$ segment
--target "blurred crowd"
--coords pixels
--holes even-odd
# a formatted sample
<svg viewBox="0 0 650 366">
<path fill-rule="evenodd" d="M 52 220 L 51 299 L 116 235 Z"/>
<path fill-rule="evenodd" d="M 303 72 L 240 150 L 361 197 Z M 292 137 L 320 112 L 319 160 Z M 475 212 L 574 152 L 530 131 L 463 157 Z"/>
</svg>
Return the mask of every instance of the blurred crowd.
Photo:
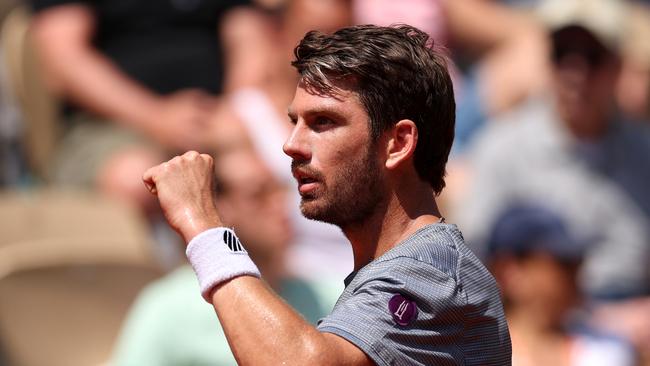
<svg viewBox="0 0 650 366">
<path fill-rule="evenodd" d="M 0 217 L 19 217 L 21 232 L 0 239 L 0 365 L 56 364 L 173 365 L 229 365 L 235 363 L 212 308 L 201 299 L 196 280 L 182 253 L 183 243 L 166 225 L 154 200 L 140 180 L 145 170 L 191 148 L 214 155 L 218 205 L 225 222 L 236 229 L 268 284 L 312 323 L 328 313 L 343 288 L 343 279 L 352 269 L 352 253 L 345 238 L 336 227 L 303 219 L 298 209 L 298 197 L 282 145 L 291 130 L 286 111 L 299 77 L 291 65 L 293 48 L 309 29 L 331 32 L 348 24 L 411 24 L 431 34 L 436 48 L 447 55 L 457 101 L 456 137 L 447 169 L 446 187 L 439 200 L 447 221 L 458 225 L 471 249 L 487 264 L 500 285 L 513 342 L 513 365 L 650 365 L 650 1 L 635 0 L 173 0 L 158 2 L 135 0 L 0 0 Z M 64 317 L 47 311 L 48 305 L 22 305 L 16 279 L 42 281 L 35 273 L 46 267 L 66 270 L 67 285 L 90 280 L 88 269 L 108 265 L 155 267 L 155 275 L 114 306 L 119 316 L 109 325 L 80 337 L 87 342 L 61 346 L 34 357 L 37 339 L 64 338 L 46 319 Z M 146 255 L 117 255 L 111 251 L 129 251 L 113 243 L 124 238 L 90 230 L 92 217 L 58 205 L 48 217 L 44 208 L 62 191 L 65 199 L 83 201 L 90 195 L 117 207 L 145 232 L 143 240 L 130 240 Z M 118 275 L 89 286 L 100 292 L 107 283 L 124 289 L 130 278 Z M 97 323 L 75 310 L 67 322 Z M 8 321 L 20 315 L 27 319 L 44 310 L 43 321 Z M 4 220 L 0 232 L 16 232 L 16 221 Z M 99 224 L 119 230 L 119 225 L 99 215 Z M 97 349 L 84 360 L 73 357 L 83 349 Z M 81 238 L 85 245 L 68 246 L 69 237 Z M 76 299 L 79 308 L 95 304 Z M 65 296 L 63 289 L 51 296 Z"/>
</svg>

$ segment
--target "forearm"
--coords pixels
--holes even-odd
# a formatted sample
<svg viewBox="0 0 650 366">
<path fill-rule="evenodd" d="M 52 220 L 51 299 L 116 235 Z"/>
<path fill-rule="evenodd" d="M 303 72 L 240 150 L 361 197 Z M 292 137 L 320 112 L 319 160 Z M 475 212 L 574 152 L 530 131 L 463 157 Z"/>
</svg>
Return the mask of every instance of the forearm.
<svg viewBox="0 0 650 366">
<path fill-rule="evenodd" d="M 282 300 L 260 279 L 260 272 L 244 250 L 242 245 L 231 230 L 220 227 L 213 227 L 203 231 L 191 239 L 186 251 L 188 258 L 198 277 L 201 293 L 205 300 L 212 303 L 217 313 L 232 351 L 239 364 L 311 364 L 322 364 L 321 359 L 333 359 L 322 355 L 332 353 L 327 337 L 318 331 Z M 184 219 L 179 226 L 182 236 L 187 239 L 195 229 L 190 229 Z M 198 228 L 211 226 L 207 223 L 197 225 Z"/>
<path fill-rule="evenodd" d="M 444 0 L 450 35 L 454 42 L 463 47 L 482 53 L 489 52 L 510 42 L 522 33 L 534 31 L 536 26 L 527 15 L 500 4 L 481 0 Z"/>
<path fill-rule="evenodd" d="M 324 335 L 311 325 L 279 297 L 260 279 L 249 276 L 240 276 L 221 285 L 213 292 L 212 301 L 234 355 L 240 365 L 273 365 L 280 364 L 293 365 L 322 364 L 320 357 L 331 349 Z"/>
<path fill-rule="evenodd" d="M 546 35 L 542 28 L 528 15 L 520 11 L 511 9 L 503 5 L 481 0 L 447 0 L 445 4 L 448 11 L 451 36 L 460 47 L 471 51 L 470 53 L 477 57 L 479 94 L 487 115 L 496 115 L 508 109 L 529 95 L 544 89 L 548 80 L 546 60 Z"/>
<path fill-rule="evenodd" d="M 314 365 L 371 365 L 372 361 L 357 347 L 343 338 L 332 334 L 319 332 L 272 292 L 259 278 L 259 271 L 249 258 L 243 246 L 230 230 L 223 228 L 214 201 L 214 160 L 208 155 L 190 151 L 167 162 L 151 168 L 144 173 L 143 180 L 150 192 L 157 195 L 162 209 L 170 225 L 189 243 L 186 253 L 197 275 L 203 297 L 214 306 L 232 350 L 240 364 L 266 365 L 287 364 Z"/>
<path fill-rule="evenodd" d="M 65 95 L 79 105 L 89 110 L 131 127 L 145 131 L 153 127 L 151 117 L 159 106 L 160 100 L 158 96 L 125 75 L 104 56 L 93 50 L 84 50 L 68 56 L 75 59 L 74 64 L 64 59 L 60 60 L 60 64 L 57 73 L 61 81 Z"/>
<path fill-rule="evenodd" d="M 131 124 L 135 127 L 145 129 L 149 127 L 151 113 L 157 109 L 160 98 L 122 72 L 111 60 L 94 48 L 92 43 L 95 21 L 92 9 L 81 5 L 57 6 L 36 15 L 31 28 L 31 33 L 48 81 L 55 91 L 85 108 L 120 122 Z"/>
</svg>

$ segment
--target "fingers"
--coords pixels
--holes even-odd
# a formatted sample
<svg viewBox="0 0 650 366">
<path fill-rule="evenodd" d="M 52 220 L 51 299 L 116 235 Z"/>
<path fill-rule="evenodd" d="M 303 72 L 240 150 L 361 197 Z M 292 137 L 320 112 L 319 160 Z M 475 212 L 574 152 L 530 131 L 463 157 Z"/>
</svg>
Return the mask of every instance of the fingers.
<svg viewBox="0 0 650 366">
<path fill-rule="evenodd" d="M 155 166 L 151 168 L 144 172 L 142 179 L 145 186 L 151 194 L 156 195 L 157 195 L 157 190 L 155 182 L 156 175 L 158 168 L 159 170 L 162 164 L 161 165 Z"/>
<path fill-rule="evenodd" d="M 183 153 L 182 158 L 188 159 L 191 160 L 196 159 L 200 155 L 198 152 L 191 150 L 189 151 L 187 151 L 184 155 Z"/>
<path fill-rule="evenodd" d="M 169 170 L 171 166 L 185 165 L 187 163 L 199 162 L 207 165 L 208 168 L 211 172 L 213 168 L 213 160 L 211 156 L 207 154 L 201 154 L 196 151 L 190 150 L 181 156 L 177 156 L 166 162 L 153 167 L 144 172 L 142 179 L 145 186 L 151 194 L 157 195 L 158 192 L 156 184 L 161 174 Z"/>
<path fill-rule="evenodd" d="M 190 150 L 181 156 L 180 158 L 186 160 L 191 161 L 195 161 L 199 160 L 202 163 L 207 165 L 211 168 L 213 164 L 213 158 L 209 154 L 201 153 L 195 152 L 197 151 Z"/>
</svg>

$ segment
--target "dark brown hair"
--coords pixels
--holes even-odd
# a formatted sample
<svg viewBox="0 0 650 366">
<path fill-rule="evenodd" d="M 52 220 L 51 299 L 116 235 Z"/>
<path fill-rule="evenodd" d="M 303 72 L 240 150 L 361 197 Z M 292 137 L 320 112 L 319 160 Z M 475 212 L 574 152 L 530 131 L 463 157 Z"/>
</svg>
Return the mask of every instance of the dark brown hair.
<svg viewBox="0 0 650 366">
<path fill-rule="evenodd" d="M 437 195 L 444 187 L 445 167 L 454 137 L 455 103 L 452 83 L 448 72 L 446 59 L 441 52 L 433 47 L 433 42 L 427 34 L 411 26 L 401 25 L 382 27 L 371 25 L 361 25 L 343 28 L 330 35 L 315 31 L 308 32 L 294 50 L 295 58 L 292 64 L 299 72 L 305 85 L 327 94 L 335 92 L 332 83 L 338 79 L 348 79 L 353 81 L 364 107 L 370 118 L 370 132 L 374 142 L 385 131 L 402 119 L 409 119 L 415 122 L 419 136 L 414 159 L 415 168 L 422 180 L 429 181 Z"/>
</svg>

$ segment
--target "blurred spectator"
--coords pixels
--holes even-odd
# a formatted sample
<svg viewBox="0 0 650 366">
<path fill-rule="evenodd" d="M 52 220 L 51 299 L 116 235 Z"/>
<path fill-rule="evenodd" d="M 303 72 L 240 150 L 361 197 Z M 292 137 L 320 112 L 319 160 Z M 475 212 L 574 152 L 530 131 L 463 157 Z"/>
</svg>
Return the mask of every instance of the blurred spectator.
<svg viewBox="0 0 650 366">
<path fill-rule="evenodd" d="M 449 48 L 450 68 L 457 103 L 455 137 L 451 155 L 447 167 L 446 187 L 439 198 L 438 203 L 448 218 L 454 220 L 453 210 L 466 192 L 467 178 L 466 151 L 488 120 L 506 111 L 524 99 L 526 95 L 538 92 L 546 87 L 548 78 L 545 61 L 545 33 L 528 13 L 508 7 L 498 2 L 479 0 L 407 0 L 403 1 L 379 0 L 353 0 L 354 20 L 358 23 L 373 23 L 386 25 L 398 22 L 410 24 L 425 30 L 434 39 L 436 47 Z"/>
<path fill-rule="evenodd" d="M 0 49 L 0 187 L 18 185 L 25 175 L 24 168 L 24 163 L 21 152 L 20 145 L 21 126 L 20 117 L 14 98 L 10 91 L 8 77 L 4 61 L 4 50 Z"/>
<path fill-rule="evenodd" d="M 622 72 L 620 80 L 617 86 L 617 102 L 621 109 L 629 116 L 650 123 L 650 41 L 650 3 L 643 4 L 637 1 L 632 3 L 629 13 L 629 18 L 625 25 L 626 33 L 623 42 L 622 53 L 623 57 Z"/>
<path fill-rule="evenodd" d="M 245 149 L 239 149 L 216 157 L 215 164 L 218 192 L 217 205 L 225 223 L 234 227 L 249 253 L 259 268 L 265 281 L 310 322 L 314 323 L 331 309 L 335 298 L 315 285 L 289 276 L 284 272 L 283 261 L 292 232 L 285 203 L 285 186 L 281 185 L 253 152 Z M 145 289 L 136 302 L 124 326 L 115 354 L 114 365 L 232 365 L 236 364 L 212 307 L 202 299 L 195 276 L 189 265 L 185 265 Z"/>
<path fill-rule="evenodd" d="M 236 6 L 250 3 L 245 0 L 175 0 L 161 3 L 127 0 L 76 1 L 72 0 L 32 0 L 34 15 L 31 31 L 51 89 L 65 100 L 64 122 L 67 129 L 52 167 L 52 180 L 56 183 L 80 186 L 94 186 L 107 193 L 147 208 L 153 201 L 141 187 L 140 176 L 145 169 L 158 163 L 169 154 L 192 149 L 204 149 L 209 143 L 204 132 L 216 105 L 214 96 L 221 92 L 224 82 L 224 70 L 237 63 L 238 49 L 224 49 L 219 36 L 219 27 L 238 25 L 227 18 L 245 10 L 232 11 Z M 247 44 L 229 42 L 228 45 L 243 47 Z"/>
<path fill-rule="evenodd" d="M 286 113 L 296 88 L 298 74 L 290 64 L 293 57 L 293 49 L 308 30 L 315 29 L 331 32 L 350 23 L 350 9 L 348 0 L 288 0 L 283 9 L 270 19 L 256 39 L 265 37 L 267 42 L 259 42 L 267 48 L 258 48 L 260 53 L 257 57 L 263 59 L 267 65 L 267 71 L 263 80 L 256 85 L 238 89 L 230 93 L 224 106 L 216 116 L 212 138 L 217 149 L 216 154 L 246 146 L 252 146 L 277 180 L 293 187 L 287 203 L 291 219 L 295 226 L 296 236 L 288 254 L 288 266 L 292 273 L 304 278 L 336 284 L 342 290 L 343 279 L 353 269 L 351 247 L 339 229 L 332 225 L 305 219 L 299 209 L 299 197 L 295 181 L 290 170 L 291 160 L 281 149 L 292 128 Z"/>
<path fill-rule="evenodd" d="M 520 107 L 492 123 L 478 141 L 472 154 L 472 184 L 457 217 L 470 243 L 480 243 L 487 233 L 495 214 L 515 199 L 531 199 L 545 202 L 563 215 L 574 232 L 596 238 L 586 257 L 581 273 L 581 286 L 592 297 L 610 299 L 648 295 L 650 283 L 648 264 L 650 257 L 650 192 L 647 188 L 650 182 L 650 133 L 643 125 L 624 121 L 614 110 L 614 92 L 620 68 L 620 59 L 617 51 L 621 35 L 621 25 L 625 18 L 623 3 L 616 1 L 548 1 L 544 9 L 545 20 L 549 27 L 551 47 L 552 86 L 549 94 L 532 98 Z"/>
<path fill-rule="evenodd" d="M 6 54 L 7 50 L 3 49 L 4 44 L 0 40 L 0 187 L 18 185 L 25 176 L 25 163 L 20 149 L 21 123 L 20 114 L 17 107 L 15 97 L 11 88 L 11 78 L 6 62 Z M 16 6 L 16 0 L 8 0 L 0 2 L 0 30 L 4 31 L 6 17 Z"/>
<path fill-rule="evenodd" d="M 501 287 L 513 346 L 512 365 L 517 366 L 552 365 L 556 366 L 573 365 L 607 366 L 611 365 L 624 366 L 635 364 L 635 354 L 632 346 L 622 340 L 589 328 L 577 315 L 576 311 L 580 304 L 580 296 L 576 284 L 576 273 L 586 243 L 575 238 L 556 214 L 540 206 L 528 204 L 515 204 L 499 215 L 491 231 L 487 244 L 490 267 Z"/>
<path fill-rule="evenodd" d="M 353 0 L 355 22 L 387 25 L 400 22 L 410 24 L 427 32 L 436 41 L 435 45 L 450 48 L 450 57 L 457 63 L 450 65 L 456 94 L 457 104 L 456 134 L 453 150 L 454 157 L 462 152 L 488 117 L 499 114 L 521 100 L 525 94 L 542 88 L 547 75 L 540 71 L 543 52 L 543 43 L 539 41 L 541 33 L 536 24 L 524 12 L 515 11 L 495 2 L 479 0 L 408 0 L 404 1 L 378 0 Z"/>
<path fill-rule="evenodd" d="M 622 113 L 631 118 L 643 122 L 650 122 L 650 42 L 646 41 L 650 38 L 650 2 L 643 0 L 619 0 L 630 8 L 625 17 L 625 21 L 612 26 L 618 27 L 624 35 L 621 41 L 621 74 L 616 90 L 616 102 Z M 519 10 L 533 13 L 535 9 L 550 2 L 543 0 L 502 0 L 501 2 L 514 7 Z M 531 82 L 530 88 L 524 87 L 518 91 L 527 95 L 536 92 L 536 87 L 541 86 Z M 588 0 L 592 7 L 607 7 L 607 5 L 599 1 Z M 547 71 L 531 68 L 541 76 L 549 76 Z M 528 59 L 535 56 L 527 54 Z M 538 42 L 534 39 L 530 39 L 534 43 Z M 523 80 L 524 85 L 528 82 Z"/>
</svg>

